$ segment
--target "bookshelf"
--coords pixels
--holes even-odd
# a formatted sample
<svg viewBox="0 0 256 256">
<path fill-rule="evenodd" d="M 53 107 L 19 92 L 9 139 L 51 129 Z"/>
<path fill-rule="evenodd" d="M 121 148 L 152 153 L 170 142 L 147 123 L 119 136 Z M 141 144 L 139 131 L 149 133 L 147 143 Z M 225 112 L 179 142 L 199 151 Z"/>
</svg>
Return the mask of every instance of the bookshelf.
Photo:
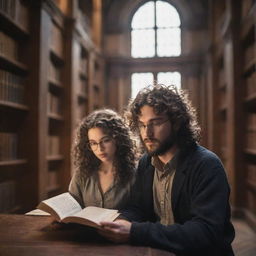
<svg viewBox="0 0 256 256">
<path fill-rule="evenodd" d="M 95 108 L 101 107 L 104 103 L 103 77 L 104 69 L 104 59 L 92 39 L 92 29 L 91 25 L 93 5 L 92 1 L 62 1 L 44 0 L 36 1 L 14 0 L 0 0 L 0 118 L 0 213 L 4 212 L 13 213 L 17 212 L 23 213 L 32 209 L 42 200 L 62 192 L 67 191 L 73 169 L 71 155 L 71 151 L 75 129 L 79 121 Z M 9 203 L 4 202 L 7 198 Z"/>
<path fill-rule="evenodd" d="M 29 156 L 24 149 L 25 145 L 23 142 L 26 136 L 27 122 L 26 120 L 30 113 L 31 106 L 28 100 L 29 91 L 28 76 L 29 69 L 27 61 L 23 54 L 28 54 L 27 48 L 22 46 L 30 44 L 30 23 L 29 8 L 23 1 L 15 0 L 0 0 L 0 21 L 1 25 L 0 30 L 0 117 L 1 115 L 0 124 L 0 212 L 8 212 L 12 213 L 22 210 L 22 206 L 26 200 L 24 194 L 22 197 L 23 187 L 22 181 L 26 174 L 26 170 L 29 163 Z"/>
<path fill-rule="evenodd" d="M 256 86 L 255 88 L 256 80 L 256 22 L 255 18 L 256 14 L 256 2 L 252 0 L 246 0 L 242 2 L 241 15 L 241 49 L 243 62 L 243 68 L 241 72 L 241 78 L 243 89 L 243 103 L 244 115 L 246 118 L 245 124 L 243 129 L 244 137 L 244 165 L 246 172 L 246 184 L 245 189 L 246 193 L 245 208 L 247 209 L 246 214 L 247 220 L 255 226 L 256 226 Z"/>
</svg>

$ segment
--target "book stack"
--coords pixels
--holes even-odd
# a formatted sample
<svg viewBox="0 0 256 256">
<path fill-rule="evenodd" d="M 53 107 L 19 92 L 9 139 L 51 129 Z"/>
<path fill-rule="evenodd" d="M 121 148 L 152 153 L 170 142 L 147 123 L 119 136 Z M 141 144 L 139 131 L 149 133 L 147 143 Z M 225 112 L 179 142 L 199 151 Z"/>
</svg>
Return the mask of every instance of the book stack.
<svg viewBox="0 0 256 256">
<path fill-rule="evenodd" d="M 50 190 L 58 188 L 59 179 L 58 174 L 59 174 L 58 171 L 54 170 L 50 170 L 48 173 L 47 185 L 48 185 L 49 190 Z"/>
<path fill-rule="evenodd" d="M 15 10 L 16 0 L 0 0 L 0 11 L 4 13 L 6 15 L 13 19 L 15 18 Z"/>
<path fill-rule="evenodd" d="M 23 79 L 20 77 L 4 70 L 0 70 L 0 100 L 3 101 L 12 102 L 21 104 L 24 103 L 24 92 Z"/>
<path fill-rule="evenodd" d="M 86 57 L 84 57 L 80 59 L 80 72 L 86 76 L 87 76 L 87 68 L 88 62 Z"/>
<path fill-rule="evenodd" d="M 256 113 L 248 113 L 247 118 L 247 123 L 246 128 L 247 126 L 247 131 L 246 138 L 247 136 L 246 143 L 246 147 L 247 149 L 251 149 L 256 150 Z"/>
<path fill-rule="evenodd" d="M 246 84 L 246 96 L 249 97 L 252 95 L 254 95 L 256 92 L 256 88 L 255 84 L 256 80 L 256 72 L 254 72 L 249 76 L 247 77 L 245 82 Z"/>
<path fill-rule="evenodd" d="M 5 57 L 10 58 L 14 60 L 18 60 L 18 44 L 15 40 L 4 33 L 5 32 L 0 31 L 0 55 L 1 55 Z"/>
<path fill-rule="evenodd" d="M 49 135 L 48 138 L 48 155 L 51 156 L 59 155 L 60 153 L 60 138 L 59 136 Z"/>
<path fill-rule="evenodd" d="M 61 81 L 61 68 L 57 66 L 51 61 L 50 60 L 49 67 L 49 78 L 52 80 L 59 82 Z"/>
<path fill-rule="evenodd" d="M 0 132 L 0 161 L 12 160 L 17 159 L 17 152 L 18 138 L 17 134 L 13 133 L 8 133 Z"/>
<path fill-rule="evenodd" d="M 54 52 L 55 53 L 60 57 L 64 56 L 63 55 L 63 51 L 62 36 L 61 30 L 53 23 L 52 27 L 51 38 L 51 43 L 50 41 L 51 48 Z"/>
<path fill-rule="evenodd" d="M 0 213 L 4 213 L 12 211 L 14 208 L 16 203 L 15 201 L 16 185 L 14 181 L 7 180 L 9 181 L 0 182 Z"/>
<path fill-rule="evenodd" d="M 246 68 L 251 65 L 251 64 L 254 60 L 254 51 L 255 47 L 254 44 L 249 44 L 251 45 L 247 45 L 249 46 L 245 48 L 245 53 L 244 58 L 245 66 Z"/>
<path fill-rule="evenodd" d="M 255 188 L 256 186 L 256 164 L 247 164 L 247 179 L 250 183 L 255 184 Z"/>
<path fill-rule="evenodd" d="M 253 4 L 253 1 L 255 0 L 243 0 L 242 3 L 242 16 L 243 18 L 247 16 L 249 12 L 249 11 L 251 8 Z"/>
<path fill-rule="evenodd" d="M 48 91 L 48 113 L 54 114 L 61 115 L 61 101 L 59 97 L 52 93 Z"/>
<path fill-rule="evenodd" d="M 79 83 L 80 83 L 79 89 L 79 93 L 83 95 L 86 95 L 87 89 L 87 81 L 85 80 L 80 79 Z"/>
<path fill-rule="evenodd" d="M 17 7 L 18 11 L 17 13 L 16 22 L 22 27 L 27 30 L 28 29 L 29 19 L 29 13 L 28 8 L 21 2 L 23 1 L 18 0 L 17 3 Z"/>
</svg>

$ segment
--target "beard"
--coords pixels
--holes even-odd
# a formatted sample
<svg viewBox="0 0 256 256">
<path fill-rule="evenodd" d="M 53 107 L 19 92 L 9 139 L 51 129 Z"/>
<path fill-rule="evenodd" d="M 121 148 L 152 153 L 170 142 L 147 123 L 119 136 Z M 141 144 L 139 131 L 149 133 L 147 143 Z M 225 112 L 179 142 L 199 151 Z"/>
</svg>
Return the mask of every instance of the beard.
<svg viewBox="0 0 256 256">
<path fill-rule="evenodd" d="M 143 140 L 141 139 L 145 149 L 146 149 L 147 153 L 151 156 L 160 156 L 164 154 L 171 148 L 175 145 L 176 141 L 176 137 L 174 133 L 172 133 L 163 141 L 162 142 L 156 139 L 152 138 L 147 138 Z M 154 143 L 154 146 L 151 148 L 148 147 L 146 143 L 148 141 L 150 141 Z M 156 145 L 158 146 L 155 146 Z"/>
</svg>

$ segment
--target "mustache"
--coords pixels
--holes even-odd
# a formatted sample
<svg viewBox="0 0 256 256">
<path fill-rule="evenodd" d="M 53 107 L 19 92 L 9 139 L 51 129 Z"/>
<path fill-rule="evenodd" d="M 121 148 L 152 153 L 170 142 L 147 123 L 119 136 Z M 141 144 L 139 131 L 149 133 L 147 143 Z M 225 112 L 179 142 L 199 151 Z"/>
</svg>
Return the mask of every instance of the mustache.
<svg viewBox="0 0 256 256">
<path fill-rule="evenodd" d="M 145 143 L 150 142 L 158 142 L 158 140 L 154 138 L 146 138 L 142 141 Z"/>
</svg>

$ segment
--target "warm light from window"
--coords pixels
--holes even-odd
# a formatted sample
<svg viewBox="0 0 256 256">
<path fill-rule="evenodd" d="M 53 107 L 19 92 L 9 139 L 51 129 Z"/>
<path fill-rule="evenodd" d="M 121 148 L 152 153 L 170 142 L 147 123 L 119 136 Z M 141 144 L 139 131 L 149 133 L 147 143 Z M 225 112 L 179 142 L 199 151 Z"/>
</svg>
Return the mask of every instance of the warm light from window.
<svg viewBox="0 0 256 256">
<path fill-rule="evenodd" d="M 179 90 L 181 87 L 181 74 L 178 72 L 159 72 L 157 75 L 157 81 L 159 84 L 170 85 L 175 85 Z"/>
<path fill-rule="evenodd" d="M 149 73 L 133 73 L 131 77 L 131 97 L 134 98 L 135 98 L 138 92 L 143 88 L 149 85 L 152 85 L 154 80 L 153 73 L 147 72 Z"/>
<path fill-rule="evenodd" d="M 179 15 L 177 11 L 173 6 L 166 2 L 162 1 L 149 1 L 140 7 L 134 15 L 131 24 L 132 31 L 131 32 L 131 53 L 132 57 L 137 58 L 139 57 L 142 58 L 158 56 L 160 57 L 179 56 L 181 53 L 181 42 L 180 19 Z"/>
</svg>

